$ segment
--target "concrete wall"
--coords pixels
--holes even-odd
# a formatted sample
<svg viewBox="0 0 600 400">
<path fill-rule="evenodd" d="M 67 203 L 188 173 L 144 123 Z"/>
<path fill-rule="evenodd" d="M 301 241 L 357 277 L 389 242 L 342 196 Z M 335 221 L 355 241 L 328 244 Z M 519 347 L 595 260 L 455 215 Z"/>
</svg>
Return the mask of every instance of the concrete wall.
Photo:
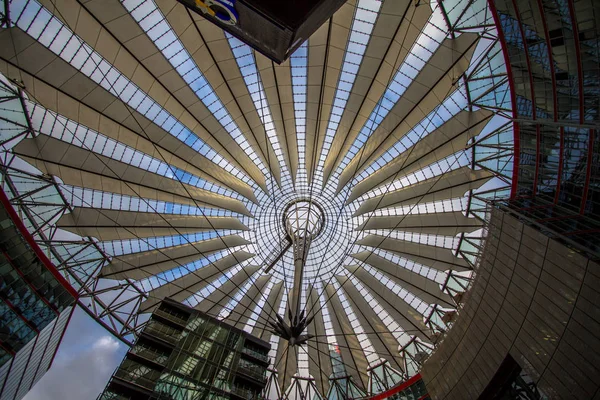
<svg viewBox="0 0 600 400">
<path fill-rule="evenodd" d="M 581 255 L 500 210 L 495 210 L 492 215 L 489 234 L 475 281 L 452 327 L 440 343 L 433 355 L 425 362 L 422 372 L 423 378 L 433 399 L 476 399 L 487 385 L 508 353 L 520 364 L 524 371 L 537 383 L 540 390 L 550 398 L 567 399 L 600 399 L 600 265 Z"/>
</svg>

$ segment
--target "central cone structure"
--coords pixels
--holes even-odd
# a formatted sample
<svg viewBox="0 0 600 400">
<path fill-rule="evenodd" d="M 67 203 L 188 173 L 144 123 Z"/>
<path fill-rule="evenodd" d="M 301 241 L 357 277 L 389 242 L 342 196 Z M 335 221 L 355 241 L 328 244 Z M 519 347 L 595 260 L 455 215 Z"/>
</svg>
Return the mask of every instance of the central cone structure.
<svg viewBox="0 0 600 400">
<path fill-rule="evenodd" d="M 283 222 L 288 238 L 293 248 L 294 274 L 292 290 L 288 294 L 288 307 L 289 327 L 285 322 L 283 318 L 277 315 L 277 323 L 271 323 L 275 329 L 274 333 L 287 340 L 291 346 L 304 344 L 310 336 L 301 334 L 313 318 L 307 319 L 304 311 L 301 311 L 301 293 L 306 261 L 312 240 L 322 231 L 325 221 L 323 209 L 316 203 L 310 200 L 301 199 L 291 203 L 285 208 Z"/>
<path fill-rule="evenodd" d="M 286 231 L 292 243 L 294 260 L 294 283 L 292 289 L 289 293 L 289 299 L 288 306 L 290 315 L 296 320 L 300 320 L 300 306 L 301 288 L 303 280 L 304 269 L 311 242 L 322 230 L 324 223 L 324 214 L 320 206 L 313 202 L 308 200 L 300 200 L 289 205 L 284 213 L 284 220 Z"/>
</svg>

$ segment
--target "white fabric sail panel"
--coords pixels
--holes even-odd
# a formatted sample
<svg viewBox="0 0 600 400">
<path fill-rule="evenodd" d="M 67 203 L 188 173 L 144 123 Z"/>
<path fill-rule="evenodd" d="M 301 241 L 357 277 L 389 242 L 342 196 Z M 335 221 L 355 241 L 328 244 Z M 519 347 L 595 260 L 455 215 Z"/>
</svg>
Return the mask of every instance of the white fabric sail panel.
<svg viewBox="0 0 600 400">
<path fill-rule="evenodd" d="M 311 285 L 307 291 L 308 295 L 307 299 L 306 314 L 309 318 L 313 317 L 313 322 L 307 326 L 308 334 L 314 336 L 309 341 L 307 351 L 309 358 L 309 372 L 315 380 L 315 384 L 320 393 L 327 393 L 330 385 L 329 378 L 332 373 L 332 365 L 329 351 L 330 348 L 326 332 L 321 304 L 319 298 L 319 293 L 316 288 Z"/>
<path fill-rule="evenodd" d="M 395 294 L 379 280 L 359 266 L 353 265 L 345 268 L 356 277 L 364 286 L 368 288 L 373 296 L 379 303 L 409 335 L 414 335 L 418 337 L 422 340 L 429 343 L 431 332 L 429 328 L 425 325 L 422 314 L 412 307 L 401 298 Z"/>
<path fill-rule="evenodd" d="M 298 138 L 296 129 L 297 125 L 296 116 L 294 88 L 293 89 L 294 82 L 292 76 L 292 60 L 290 59 L 280 65 L 271 62 L 271 69 L 273 70 L 274 86 L 270 89 L 265 88 L 270 102 L 272 105 L 271 97 L 278 96 L 279 100 L 279 108 L 275 107 L 272 109 L 274 122 L 276 126 L 276 130 L 279 135 L 279 142 L 282 148 L 291 176 L 293 183 L 295 181 L 298 170 L 299 160 L 300 156 L 298 148 Z M 266 61 L 261 57 L 257 56 L 257 61 L 259 65 Z M 261 69 L 261 74 L 267 73 L 268 68 Z M 306 91 L 306 84 L 299 91 Z M 281 122 L 277 119 L 276 115 L 281 115 Z M 304 113 L 306 107 L 304 101 Z M 307 79 L 306 75 L 303 79 Z M 279 133 L 283 131 L 283 135 Z"/>
<path fill-rule="evenodd" d="M 378 103 L 394 74 L 410 50 L 414 42 L 427 22 L 431 14 L 431 9 L 427 7 L 415 7 L 413 2 L 405 0 L 384 2 L 360 68 L 355 85 L 349 99 L 343 122 L 339 127 L 324 165 L 324 181 L 326 181 L 348 151 L 361 130 L 365 125 L 373 111 L 377 111 Z"/>
<path fill-rule="evenodd" d="M 393 280 L 402 287 L 405 287 L 421 299 L 430 304 L 443 304 L 444 306 L 453 307 L 453 301 L 450 295 L 442 291 L 439 283 L 430 280 L 408 269 L 406 269 L 376 254 L 366 251 L 352 255 L 353 257 L 370 265 L 383 273 Z"/>
<path fill-rule="evenodd" d="M 176 154 L 186 154 L 184 158 L 191 160 L 202 157 L 199 152 L 193 149 L 134 109 L 103 87 L 99 85 L 89 77 L 80 72 L 40 43 L 31 39 L 27 34 L 20 30 L 14 30 L 14 32 L 3 31 L 0 35 L 14 34 L 26 44 L 25 49 L 20 51 L 15 58 L 12 52 L 2 53 L 4 46 L 0 51 L 0 58 L 16 63 L 21 70 L 40 78 L 51 86 L 61 90 L 70 96 L 99 111 L 116 121 L 141 135 L 150 137 L 153 142 L 158 143 Z M 177 119 L 182 126 L 197 137 L 203 132 L 201 139 L 217 153 L 220 160 L 224 159 L 239 170 L 254 172 L 253 181 L 264 185 L 264 177 L 253 164 L 243 168 L 234 158 L 211 137 L 206 137 L 209 133 L 191 115 L 186 114 L 189 118 Z M 153 92 L 148 97 L 157 105 L 164 103 L 152 96 Z M 15 70 L 15 78 L 21 79 L 21 73 Z M 47 101 L 42 101 L 43 106 L 52 108 Z M 115 65 L 116 69 L 121 73 L 120 69 Z M 137 90 L 143 90 L 136 85 Z M 170 117 L 177 117 L 169 113 Z M 54 102 L 54 98 L 49 101 Z"/>
<path fill-rule="evenodd" d="M 335 336 L 346 371 L 353 379 L 355 384 L 362 389 L 366 388 L 368 384 L 368 378 L 367 369 L 369 364 L 357 335 L 346 313 L 333 284 L 327 284 L 325 292 L 329 299 L 330 316 Z"/>
<path fill-rule="evenodd" d="M 355 200 L 365 193 L 389 181 L 424 168 L 433 163 L 464 149 L 470 139 L 479 135 L 493 114 L 485 109 L 472 112 L 463 111 L 420 140 L 399 156 L 371 175 L 353 186 L 348 202 Z"/>
<path fill-rule="evenodd" d="M 184 104 L 177 96 L 178 90 L 186 85 L 177 72 L 166 60 L 157 47 L 145 34 L 131 15 L 116 10 L 117 4 L 125 10 L 118 0 L 107 0 L 107 10 L 114 10 L 115 16 L 120 15 L 117 19 L 101 25 L 90 12 L 98 8 L 88 10 L 85 6 L 75 2 L 71 5 L 56 3 L 57 12 L 64 13 L 68 7 L 70 13 L 79 13 L 76 25 L 67 24 L 79 37 L 132 82 L 148 94 L 170 114 L 181 121 L 204 141 L 231 162 L 238 165 L 254 179 L 259 181 L 262 174 L 239 145 L 222 127 L 200 100 L 191 108 L 189 104 Z M 158 69 L 161 59 L 169 65 L 161 64 L 166 70 Z M 190 110 L 201 110 L 194 115 Z M 156 66 L 151 71 L 150 65 Z M 101 14 L 107 14 L 105 9 Z M 158 76 L 164 78 L 159 81 Z M 179 5 L 184 13 L 183 6 Z"/>
<path fill-rule="evenodd" d="M 383 120 L 369 137 L 362 150 L 346 166 L 340 178 L 338 188 L 342 187 L 349 182 L 355 171 L 360 172 L 369 165 L 405 135 L 431 112 L 456 89 L 456 79 L 462 75 L 468 67 L 478 39 L 478 35 L 472 34 L 465 34 L 455 39 L 446 39 L 419 73 Z"/>
<path fill-rule="evenodd" d="M 279 339 L 276 356 L 274 361 L 274 365 L 278 373 L 277 376 L 279 385 L 281 388 L 285 388 L 289 387 L 293 377 L 298 371 L 298 346 L 289 346 L 288 340 Z"/>
<path fill-rule="evenodd" d="M 102 210 L 91 208 L 83 208 L 77 207 L 70 214 L 65 214 L 58 220 L 57 225 L 63 229 L 81 236 L 89 236 L 97 238 L 101 241 L 127 239 L 131 239 L 139 237 L 155 237 L 177 235 L 202 231 L 225 230 L 238 230 L 245 231 L 249 229 L 238 219 L 231 217 L 211 217 L 170 214 L 146 213 L 129 211 L 107 210 Z"/>
<path fill-rule="evenodd" d="M 336 275 L 336 278 L 344 292 L 354 311 L 361 325 L 367 331 L 366 335 L 376 351 L 378 356 L 388 361 L 392 367 L 400 371 L 404 369 L 403 359 L 399 352 L 400 345 L 389 328 L 379 317 L 374 311 L 372 306 L 366 300 L 364 296 L 354 285 L 348 276 Z"/>
<path fill-rule="evenodd" d="M 40 135 L 33 139 L 27 139 L 20 142 L 14 149 L 16 154 L 28 160 L 37 167 L 48 174 L 59 176 L 63 182 L 78 186 L 91 187 L 93 181 L 78 182 L 77 176 L 69 176 L 68 171 L 72 170 L 75 175 L 86 172 L 90 175 L 96 175 L 96 180 L 104 178 L 126 186 L 131 183 L 129 192 L 138 197 L 154 197 L 140 191 L 136 193 L 132 190 L 134 186 L 141 186 L 158 191 L 173 194 L 199 202 L 198 206 L 207 205 L 214 208 L 223 208 L 243 214 L 248 214 L 247 208 L 238 200 L 207 191 L 158 174 L 151 173 L 140 168 L 123 163 L 98 154 L 93 154 L 87 150 L 44 135 Z"/>
<path fill-rule="evenodd" d="M 253 254 L 242 251 L 238 251 L 212 262 L 203 267 L 150 291 L 146 300 L 141 304 L 140 309 L 143 312 L 149 312 L 160 303 L 162 299 L 168 297 L 176 301 L 181 302 L 209 285 L 211 281 L 215 280 L 229 271 L 238 264 L 252 258 Z"/>
<path fill-rule="evenodd" d="M 281 173 L 281 168 L 273 149 L 265 138 L 265 128 L 245 81 L 238 67 L 227 38 L 221 29 L 195 13 L 191 12 L 189 16 L 193 21 L 193 25 L 186 34 L 182 41 L 188 48 L 196 49 L 191 55 L 194 60 L 230 113 L 231 117 L 253 146 L 264 165 L 269 165 L 270 161 L 271 172 L 278 183 L 280 183 Z M 161 4 L 160 8 L 164 10 L 167 4 Z M 182 6 L 178 4 L 176 8 Z"/>
<path fill-rule="evenodd" d="M 260 268 L 259 266 L 248 265 L 243 268 L 232 277 L 206 297 L 199 302 L 195 309 L 209 314 L 216 317 L 227 304 L 239 291 L 246 281 L 252 277 Z"/>
<path fill-rule="evenodd" d="M 238 235 L 231 235 L 218 238 L 171 247 L 140 252 L 113 258 L 111 262 L 103 268 L 101 273 L 103 277 L 110 277 L 113 279 L 123 279 L 127 278 L 137 280 L 146 278 L 186 264 L 202 258 L 210 253 L 228 248 L 246 245 L 250 243 Z"/>
<path fill-rule="evenodd" d="M 462 232 L 469 233 L 481 228 L 484 222 L 476 218 L 470 218 L 466 216 L 460 211 L 451 211 L 449 212 L 441 212 L 426 214 L 413 214 L 393 216 L 381 216 L 371 217 L 356 229 L 361 230 L 392 229 L 400 231 L 404 231 L 445 236 L 454 236 Z"/>
<path fill-rule="evenodd" d="M 442 271 L 450 270 L 463 271 L 472 269 L 465 259 L 455 256 L 453 250 L 451 249 L 396 239 L 379 235 L 368 235 L 356 243 L 359 245 L 368 246 L 374 248 L 378 248 L 390 251 L 402 257 L 423 265 Z"/>
<path fill-rule="evenodd" d="M 492 173 L 486 170 L 473 170 L 468 167 L 463 167 L 443 174 L 443 176 L 435 176 L 418 183 L 365 200 L 360 205 L 354 216 L 360 215 L 380 209 L 392 206 L 398 207 L 418 203 L 427 203 L 445 200 L 454 198 L 463 197 L 467 191 L 477 189 L 494 176 Z"/>
<path fill-rule="evenodd" d="M 332 90 L 322 90 L 321 88 L 330 64 L 339 66 L 341 62 L 338 58 L 335 60 L 329 57 L 331 46 L 329 39 L 334 28 L 333 21 L 330 19 L 323 24 L 310 38 L 308 42 L 307 77 L 306 98 L 305 145 L 305 149 L 304 153 L 306 170 L 309 175 L 309 182 L 311 181 L 314 167 L 318 161 L 315 154 L 315 144 L 318 122 L 320 119 L 322 96 L 333 96 Z"/>
<path fill-rule="evenodd" d="M 258 316 L 258 321 L 274 321 L 272 315 L 273 311 L 279 311 L 279 306 L 283 297 L 283 281 L 274 284 L 267 298 L 265 303 Z M 268 341 L 272 334 L 270 325 L 265 323 L 263 324 L 257 324 L 253 326 L 252 333 L 253 335 L 258 337 L 263 340 Z"/>
<path fill-rule="evenodd" d="M 335 96 L 340 80 L 343 76 L 342 68 L 346 51 L 350 38 L 352 24 L 356 8 L 360 0 L 349 0 L 337 11 L 329 21 L 325 51 L 322 67 L 311 68 L 313 60 L 320 61 L 320 56 L 312 58 L 309 51 L 309 76 L 307 106 L 307 140 L 306 163 L 309 183 L 313 180 L 316 167 L 319 163 L 319 156 L 325 140 L 329 123 L 334 107 Z M 314 72 L 315 76 L 311 76 Z"/>
<path fill-rule="evenodd" d="M 262 125 L 272 126 L 277 137 L 279 146 L 283 154 L 283 164 L 289 168 L 292 167 L 288 141 L 291 139 L 292 143 L 296 143 L 296 136 L 289 137 L 287 130 L 288 126 L 284 122 L 285 118 L 289 121 L 294 116 L 293 107 L 293 98 L 290 65 L 290 59 L 279 65 L 259 53 L 255 52 L 256 68 L 257 66 L 264 91 L 265 99 L 269 105 L 271 123 Z M 280 163 L 274 153 L 270 157 L 271 162 L 279 167 Z M 266 113 L 262 111 L 257 111 L 262 120 L 266 117 Z M 264 143 L 264 129 L 263 127 L 262 135 Z M 297 152 L 294 156 L 297 160 Z"/>
<path fill-rule="evenodd" d="M 235 306 L 224 320 L 226 322 L 242 330 L 251 316 L 254 308 L 260 301 L 265 287 L 271 278 L 271 275 L 261 275 L 250 287 L 239 302 Z M 263 325 L 268 322 L 259 320 L 255 323 Z"/>
</svg>

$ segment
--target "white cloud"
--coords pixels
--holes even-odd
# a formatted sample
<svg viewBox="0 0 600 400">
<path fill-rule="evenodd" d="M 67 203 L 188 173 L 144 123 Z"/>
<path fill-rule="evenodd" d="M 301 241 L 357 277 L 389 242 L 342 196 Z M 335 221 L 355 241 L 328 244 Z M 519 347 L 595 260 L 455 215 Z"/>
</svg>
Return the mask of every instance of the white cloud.
<svg viewBox="0 0 600 400">
<path fill-rule="evenodd" d="M 23 400 L 95 400 L 99 394 L 105 387 L 112 374 L 122 359 L 127 347 L 110 335 L 86 315 L 80 315 L 76 312 L 63 341 L 52 367 L 25 397 Z"/>
</svg>

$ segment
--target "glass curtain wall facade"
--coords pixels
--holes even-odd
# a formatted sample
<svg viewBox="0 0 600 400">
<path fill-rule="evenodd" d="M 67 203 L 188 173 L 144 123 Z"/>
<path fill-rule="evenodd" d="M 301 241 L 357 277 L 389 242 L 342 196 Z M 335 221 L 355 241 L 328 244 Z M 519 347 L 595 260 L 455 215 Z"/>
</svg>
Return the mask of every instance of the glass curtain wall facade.
<svg viewBox="0 0 600 400">
<path fill-rule="evenodd" d="M 582 245 L 595 255 L 599 254 L 598 240 L 600 231 L 599 154 L 600 45 L 599 2 L 592 0 L 496 0 L 490 2 L 501 37 L 510 77 L 514 108 L 515 155 L 518 156 L 513 173 L 512 190 L 509 205 L 525 217 L 542 224 L 549 230 L 563 235 L 569 240 Z"/>
<path fill-rule="evenodd" d="M 56 269 L 33 240 L 4 192 L 0 190 L 0 399 L 13 400 L 22 398 L 33 385 L 40 379 L 50 366 L 70 317 L 77 294 Z"/>
<path fill-rule="evenodd" d="M 257 399 L 265 386 L 267 368 L 269 364 L 269 344 L 244 332 L 207 315 L 169 299 L 165 299 L 153 313 L 138 339 L 114 374 L 105 391 L 98 400 L 132 399 Z"/>
</svg>

